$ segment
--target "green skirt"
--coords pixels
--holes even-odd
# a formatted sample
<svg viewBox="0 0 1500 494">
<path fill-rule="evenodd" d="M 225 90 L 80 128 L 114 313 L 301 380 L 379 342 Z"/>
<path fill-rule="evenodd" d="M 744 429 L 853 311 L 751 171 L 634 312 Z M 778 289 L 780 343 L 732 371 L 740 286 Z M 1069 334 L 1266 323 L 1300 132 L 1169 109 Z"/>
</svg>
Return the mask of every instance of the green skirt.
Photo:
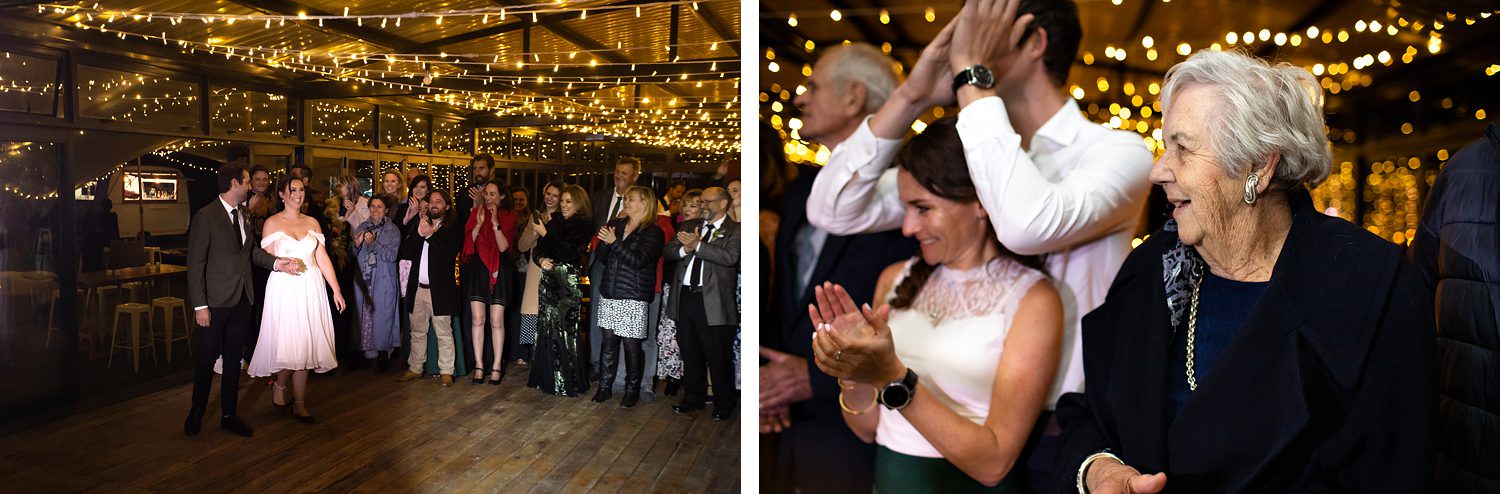
<svg viewBox="0 0 1500 494">
<path fill-rule="evenodd" d="M 996 487 L 987 487 L 970 477 L 946 459 L 911 456 L 895 452 L 884 446 L 878 446 L 876 454 L 874 492 L 889 494 L 928 493 L 957 494 L 966 493 L 1007 494 L 1028 492 L 1017 475 L 1009 475 Z M 1018 463 L 1016 467 L 1025 468 Z"/>
</svg>

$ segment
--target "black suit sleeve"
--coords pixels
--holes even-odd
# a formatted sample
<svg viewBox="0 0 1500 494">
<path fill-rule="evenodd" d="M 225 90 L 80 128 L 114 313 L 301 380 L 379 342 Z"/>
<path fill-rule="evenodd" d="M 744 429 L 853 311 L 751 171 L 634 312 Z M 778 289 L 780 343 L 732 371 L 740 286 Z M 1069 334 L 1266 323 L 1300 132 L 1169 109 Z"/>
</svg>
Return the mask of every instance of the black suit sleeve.
<svg viewBox="0 0 1500 494">
<path fill-rule="evenodd" d="M 188 264 L 188 292 L 189 304 L 194 308 L 208 305 L 206 289 L 207 259 L 211 238 L 212 219 L 209 212 L 215 204 L 210 204 L 197 212 L 192 219 L 189 227 Z"/>
</svg>

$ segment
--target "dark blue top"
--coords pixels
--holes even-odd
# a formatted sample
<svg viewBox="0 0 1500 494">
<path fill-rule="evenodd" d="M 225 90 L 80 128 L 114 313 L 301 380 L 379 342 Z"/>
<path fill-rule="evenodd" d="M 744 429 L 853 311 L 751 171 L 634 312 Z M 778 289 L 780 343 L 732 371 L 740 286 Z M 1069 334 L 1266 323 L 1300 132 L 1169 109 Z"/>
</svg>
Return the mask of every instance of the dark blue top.
<svg viewBox="0 0 1500 494">
<path fill-rule="evenodd" d="M 1214 363 L 1242 326 L 1263 294 L 1269 282 L 1242 282 L 1222 278 L 1206 272 L 1201 283 L 1195 333 L 1195 347 L 1194 374 L 1199 386 L 1210 385 L 1205 379 Z M 1187 333 L 1185 328 L 1176 332 L 1166 375 L 1169 405 L 1167 409 L 1169 423 L 1187 400 L 1190 393 L 1185 373 Z"/>
</svg>

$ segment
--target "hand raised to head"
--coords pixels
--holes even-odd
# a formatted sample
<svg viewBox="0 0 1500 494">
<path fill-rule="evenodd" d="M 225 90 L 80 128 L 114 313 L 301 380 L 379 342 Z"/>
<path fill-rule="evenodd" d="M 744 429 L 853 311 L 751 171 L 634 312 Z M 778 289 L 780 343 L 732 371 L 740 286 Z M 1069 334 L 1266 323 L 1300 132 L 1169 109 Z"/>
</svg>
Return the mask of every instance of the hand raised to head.
<svg viewBox="0 0 1500 494">
<path fill-rule="evenodd" d="M 957 23 L 953 35 L 949 66 L 951 75 L 973 65 L 983 65 L 990 69 L 998 81 L 1007 69 L 1006 58 L 1017 49 L 1025 30 L 1025 26 L 1035 17 L 1031 13 L 1016 18 L 1020 0 L 969 0 L 963 7 L 956 18 Z"/>
</svg>

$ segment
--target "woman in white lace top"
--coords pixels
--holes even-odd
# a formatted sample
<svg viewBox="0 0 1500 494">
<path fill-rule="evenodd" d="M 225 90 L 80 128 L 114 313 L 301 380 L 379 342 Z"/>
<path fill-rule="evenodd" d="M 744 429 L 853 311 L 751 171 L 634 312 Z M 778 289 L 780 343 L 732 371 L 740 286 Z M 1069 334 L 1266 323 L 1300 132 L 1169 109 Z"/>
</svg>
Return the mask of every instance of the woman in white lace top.
<svg viewBox="0 0 1500 494">
<path fill-rule="evenodd" d="M 818 306 L 809 308 L 816 330 L 813 345 L 818 367 L 841 380 L 845 421 L 860 438 L 878 443 L 875 488 L 876 492 L 1015 492 L 1021 489 L 1022 453 L 1046 404 L 1059 359 L 1064 314 L 1058 293 L 1042 271 L 1041 259 L 1015 255 L 1001 246 L 969 176 L 953 118 L 933 122 L 898 153 L 899 192 L 906 209 L 903 233 L 920 241 L 921 257 L 885 268 L 876 290 L 877 307 L 856 307 L 843 287 L 831 284 L 816 288 Z"/>
</svg>

